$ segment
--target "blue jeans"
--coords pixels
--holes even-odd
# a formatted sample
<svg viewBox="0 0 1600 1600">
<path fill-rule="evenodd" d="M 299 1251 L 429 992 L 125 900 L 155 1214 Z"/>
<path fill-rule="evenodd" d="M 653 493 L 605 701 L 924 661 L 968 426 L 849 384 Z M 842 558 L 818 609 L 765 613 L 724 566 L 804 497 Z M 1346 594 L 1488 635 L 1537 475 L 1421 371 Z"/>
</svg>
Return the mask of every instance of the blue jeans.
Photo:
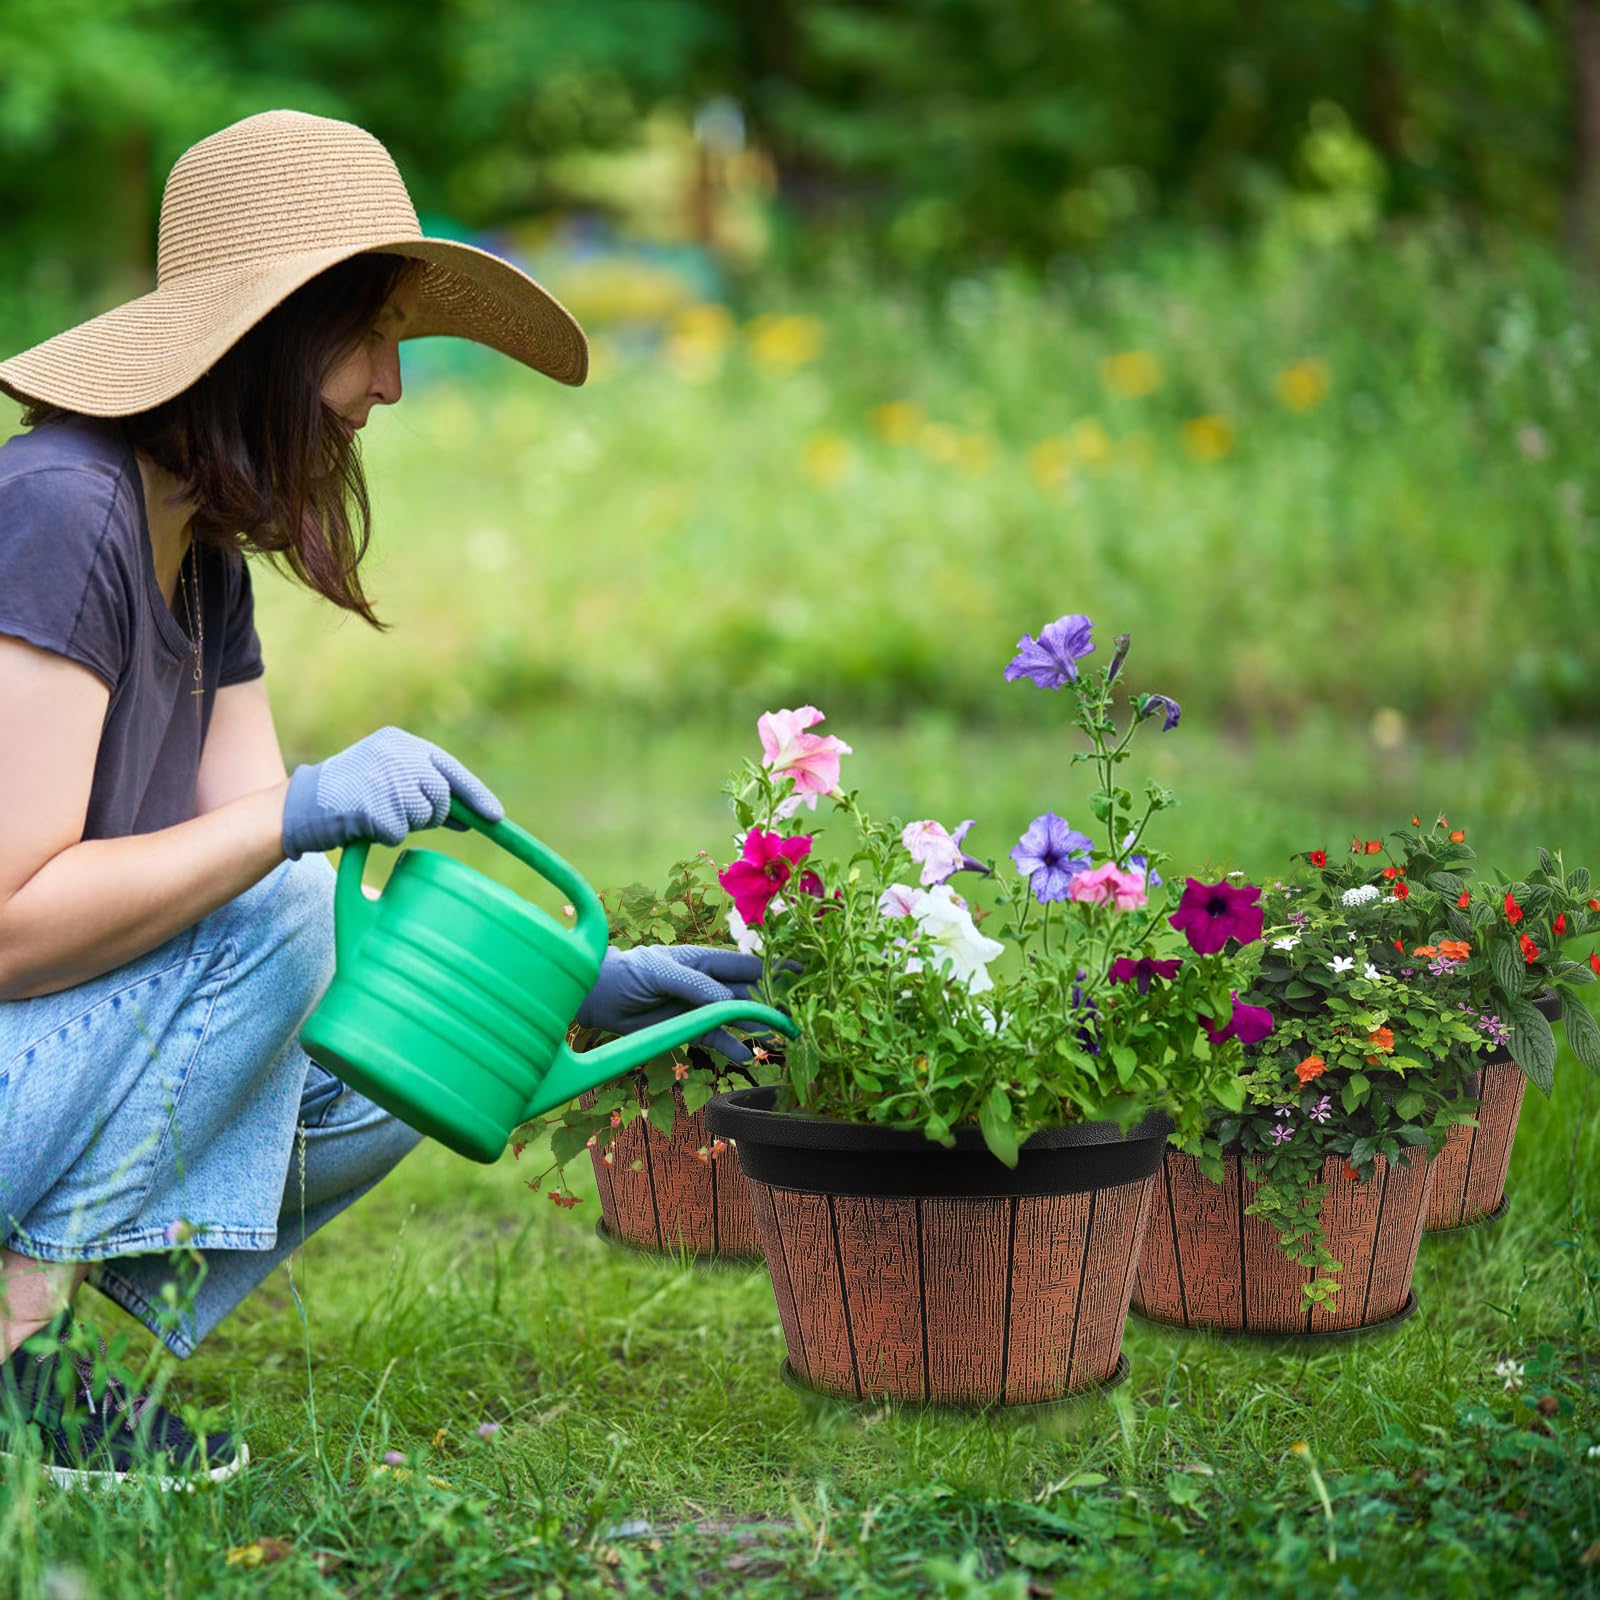
<svg viewBox="0 0 1600 1600">
<path fill-rule="evenodd" d="M 332 869 L 322 855 L 282 864 L 254 887 L 159 948 L 111 973 L 57 994 L 0 1004 L 0 1239 L 8 1249 L 38 1260 L 92 1262 L 90 1281 L 184 1357 L 281 1261 L 392 1168 L 420 1137 L 312 1062 L 299 1046 L 297 1032 L 332 977 Z M 164 1287 L 176 1280 L 178 1242 L 201 1254 L 206 1268 L 175 1326 L 162 1312 Z"/>
</svg>

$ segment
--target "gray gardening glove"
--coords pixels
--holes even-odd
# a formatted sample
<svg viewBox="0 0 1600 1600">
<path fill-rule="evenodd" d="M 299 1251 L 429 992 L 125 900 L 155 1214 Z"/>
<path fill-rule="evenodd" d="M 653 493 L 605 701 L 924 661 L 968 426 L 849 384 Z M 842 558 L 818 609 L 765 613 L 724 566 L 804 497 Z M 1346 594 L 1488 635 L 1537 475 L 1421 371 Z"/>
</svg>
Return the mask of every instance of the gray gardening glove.
<svg viewBox="0 0 1600 1600">
<path fill-rule="evenodd" d="M 580 1025 L 622 1035 L 677 1016 L 700 1005 L 721 1001 L 755 999 L 752 987 L 762 978 L 762 959 L 730 950 L 690 945 L 651 945 L 623 951 L 607 948 L 597 980 L 575 1018 Z M 743 1064 L 752 1060 L 751 1050 L 726 1029 L 718 1027 L 693 1042 L 724 1054 L 733 1063 Z"/>
<path fill-rule="evenodd" d="M 307 852 L 338 848 L 355 841 L 374 840 L 390 846 L 398 845 L 412 830 L 445 824 L 453 795 L 490 823 L 500 821 L 504 809 L 490 790 L 449 754 L 430 742 L 392 726 L 381 729 L 321 763 L 299 766 L 291 778 L 283 813 L 282 833 L 285 855 L 292 861 Z"/>
</svg>

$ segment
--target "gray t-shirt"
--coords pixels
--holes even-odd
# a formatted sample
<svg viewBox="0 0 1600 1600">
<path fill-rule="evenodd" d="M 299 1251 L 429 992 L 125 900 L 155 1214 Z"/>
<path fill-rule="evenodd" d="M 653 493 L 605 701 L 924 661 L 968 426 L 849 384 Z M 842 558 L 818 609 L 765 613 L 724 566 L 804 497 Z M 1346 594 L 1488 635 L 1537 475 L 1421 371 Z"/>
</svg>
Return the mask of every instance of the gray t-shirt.
<svg viewBox="0 0 1600 1600">
<path fill-rule="evenodd" d="M 169 607 L 157 584 L 137 460 L 116 422 L 74 417 L 40 425 L 0 445 L 0 631 L 83 664 L 110 688 L 83 836 L 87 840 L 155 831 L 194 817 L 199 762 L 216 689 L 260 677 L 263 671 L 248 568 L 239 553 L 198 544 L 203 650 L 201 696 L 193 695 L 193 649 L 185 624 Z M 187 585 L 191 568 L 186 560 L 179 579 Z"/>
</svg>

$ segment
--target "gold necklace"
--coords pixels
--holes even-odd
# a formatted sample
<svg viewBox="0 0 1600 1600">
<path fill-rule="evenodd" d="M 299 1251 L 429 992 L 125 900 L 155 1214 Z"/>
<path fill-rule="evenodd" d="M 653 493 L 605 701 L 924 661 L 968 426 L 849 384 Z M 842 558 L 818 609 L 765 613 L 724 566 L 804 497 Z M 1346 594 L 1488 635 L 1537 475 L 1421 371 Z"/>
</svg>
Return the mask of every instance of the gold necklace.
<svg viewBox="0 0 1600 1600">
<path fill-rule="evenodd" d="M 199 561 L 196 543 L 191 539 L 188 555 L 190 587 L 183 590 L 193 657 L 193 683 L 192 696 L 199 697 L 203 695 L 203 626 L 201 606 Z"/>
</svg>

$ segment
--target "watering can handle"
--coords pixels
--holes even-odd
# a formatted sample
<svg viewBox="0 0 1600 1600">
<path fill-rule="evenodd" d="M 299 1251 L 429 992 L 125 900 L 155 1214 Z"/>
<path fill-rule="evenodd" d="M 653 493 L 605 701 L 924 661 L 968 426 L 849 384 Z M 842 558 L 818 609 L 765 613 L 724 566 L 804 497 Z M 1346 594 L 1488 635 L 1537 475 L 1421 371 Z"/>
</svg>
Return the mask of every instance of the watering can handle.
<svg viewBox="0 0 1600 1600">
<path fill-rule="evenodd" d="M 459 799 L 452 796 L 449 815 L 452 820 L 484 835 L 562 891 L 576 912 L 574 935 L 588 950 L 597 966 L 603 958 L 610 938 L 605 910 L 596 892 L 575 868 L 526 830 L 507 819 L 490 824 Z"/>
</svg>

